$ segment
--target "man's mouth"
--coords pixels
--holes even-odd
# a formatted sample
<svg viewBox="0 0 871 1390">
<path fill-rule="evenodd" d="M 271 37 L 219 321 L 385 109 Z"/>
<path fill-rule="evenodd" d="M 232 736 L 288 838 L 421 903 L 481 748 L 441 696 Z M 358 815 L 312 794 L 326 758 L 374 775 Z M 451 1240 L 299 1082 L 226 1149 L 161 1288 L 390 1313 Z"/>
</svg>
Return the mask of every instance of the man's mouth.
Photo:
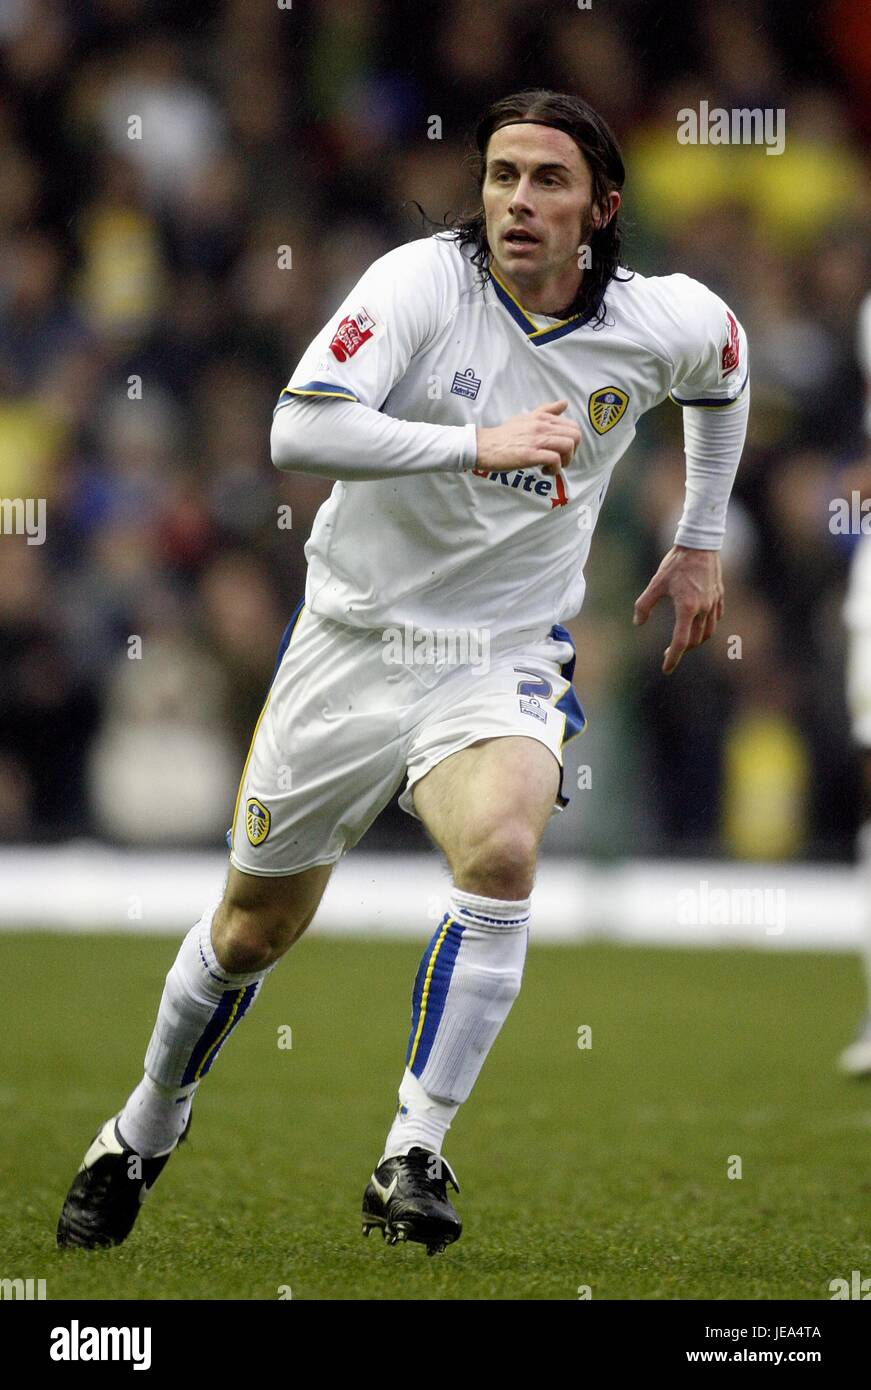
<svg viewBox="0 0 871 1390">
<path fill-rule="evenodd" d="M 503 238 L 505 242 L 511 245 L 533 245 L 538 244 L 539 239 L 524 229 L 520 228 L 512 228 L 505 233 Z"/>
</svg>

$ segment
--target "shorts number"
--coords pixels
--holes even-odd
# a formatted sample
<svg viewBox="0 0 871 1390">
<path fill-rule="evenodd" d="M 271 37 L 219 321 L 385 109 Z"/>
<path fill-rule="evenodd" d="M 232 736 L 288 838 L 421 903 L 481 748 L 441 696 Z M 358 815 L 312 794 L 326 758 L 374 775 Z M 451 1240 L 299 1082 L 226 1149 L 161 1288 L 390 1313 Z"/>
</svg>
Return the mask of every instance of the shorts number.
<svg viewBox="0 0 871 1390">
<path fill-rule="evenodd" d="M 554 690 L 551 682 L 533 672 L 525 670 L 525 668 L 514 668 L 516 672 L 534 677 L 534 679 L 519 682 L 517 686 L 517 695 L 537 696 L 544 700 L 548 699 Z"/>
</svg>

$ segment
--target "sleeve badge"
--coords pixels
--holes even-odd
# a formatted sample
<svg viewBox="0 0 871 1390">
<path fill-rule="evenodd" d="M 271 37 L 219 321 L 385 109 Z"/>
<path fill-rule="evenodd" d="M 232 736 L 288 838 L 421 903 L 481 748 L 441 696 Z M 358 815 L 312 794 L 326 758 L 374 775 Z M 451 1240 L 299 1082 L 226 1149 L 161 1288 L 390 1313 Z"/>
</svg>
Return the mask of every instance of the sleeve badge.
<svg viewBox="0 0 871 1390">
<path fill-rule="evenodd" d="M 738 326 L 733 314 L 727 310 L 728 339 L 722 350 L 721 361 L 721 375 L 727 375 L 734 371 L 739 365 L 739 354 L 740 348 Z"/>
<path fill-rule="evenodd" d="M 373 335 L 375 321 L 363 307 L 341 320 L 328 347 L 337 361 L 342 363 L 355 354 Z"/>
</svg>

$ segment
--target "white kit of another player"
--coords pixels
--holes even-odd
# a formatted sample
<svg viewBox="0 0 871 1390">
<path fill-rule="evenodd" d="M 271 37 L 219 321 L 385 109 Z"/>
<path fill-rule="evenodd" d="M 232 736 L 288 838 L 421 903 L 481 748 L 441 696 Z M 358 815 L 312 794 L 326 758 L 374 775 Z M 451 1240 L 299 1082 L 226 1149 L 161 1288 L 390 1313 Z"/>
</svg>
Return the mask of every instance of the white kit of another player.
<svg viewBox="0 0 871 1390">
<path fill-rule="evenodd" d="M 865 919 L 864 959 L 869 1000 L 869 1007 L 856 1039 L 840 1056 L 840 1066 L 843 1071 L 852 1076 L 871 1076 L 871 536 L 861 536 L 853 555 L 844 615 L 848 632 L 847 693 L 854 742 L 862 749 L 864 788 L 864 821 L 858 837 L 859 874 Z M 871 296 L 867 296 L 860 311 L 858 349 L 866 383 L 867 399 L 865 421 L 866 438 L 871 442 Z M 871 492 L 871 477 L 867 488 Z"/>
</svg>

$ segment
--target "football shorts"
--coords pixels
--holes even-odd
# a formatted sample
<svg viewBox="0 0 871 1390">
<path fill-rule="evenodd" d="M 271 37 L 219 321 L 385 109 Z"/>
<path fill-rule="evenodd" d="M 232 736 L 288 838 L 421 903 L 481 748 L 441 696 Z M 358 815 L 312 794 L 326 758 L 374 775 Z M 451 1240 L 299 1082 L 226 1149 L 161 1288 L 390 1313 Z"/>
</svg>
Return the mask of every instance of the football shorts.
<svg viewBox="0 0 871 1390">
<path fill-rule="evenodd" d="M 561 766 L 564 745 L 583 730 L 585 718 L 572 686 L 576 652 L 568 631 L 555 625 L 549 633 L 502 637 L 488 646 L 407 631 L 356 628 L 317 616 L 302 604 L 285 631 L 268 697 L 258 720 L 244 767 L 228 840 L 233 865 L 254 875 L 290 875 L 317 864 L 334 863 L 358 841 L 405 781 L 399 805 L 414 816 L 413 786 L 444 758 L 481 740 L 510 735 L 529 736 L 548 746 Z M 566 805 L 561 778 L 555 812 Z"/>
</svg>

